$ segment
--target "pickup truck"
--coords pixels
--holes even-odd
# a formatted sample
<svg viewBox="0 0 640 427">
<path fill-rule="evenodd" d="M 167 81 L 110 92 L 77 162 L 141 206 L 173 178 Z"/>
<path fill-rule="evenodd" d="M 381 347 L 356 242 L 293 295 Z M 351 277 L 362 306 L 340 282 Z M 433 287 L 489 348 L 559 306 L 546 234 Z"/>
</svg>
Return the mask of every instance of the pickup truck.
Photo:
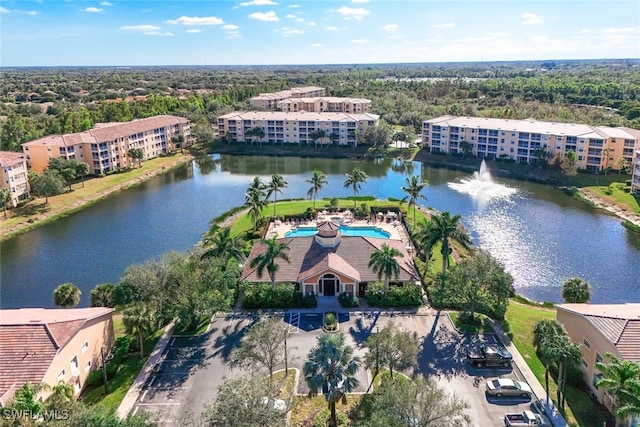
<svg viewBox="0 0 640 427">
<path fill-rule="evenodd" d="M 505 414 L 504 418 L 505 426 L 510 427 L 532 426 L 541 427 L 551 427 L 551 425 L 548 421 L 546 417 L 528 410 L 521 413 L 511 413 Z"/>
<path fill-rule="evenodd" d="M 471 351 L 467 354 L 467 358 L 470 363 L 477 367 L 488 366 L 499 366 L 510 367 L 512 360 L 512 355 L 507 350 L 497 346 L 482 344 L 475 351 Z"/>
</svg>

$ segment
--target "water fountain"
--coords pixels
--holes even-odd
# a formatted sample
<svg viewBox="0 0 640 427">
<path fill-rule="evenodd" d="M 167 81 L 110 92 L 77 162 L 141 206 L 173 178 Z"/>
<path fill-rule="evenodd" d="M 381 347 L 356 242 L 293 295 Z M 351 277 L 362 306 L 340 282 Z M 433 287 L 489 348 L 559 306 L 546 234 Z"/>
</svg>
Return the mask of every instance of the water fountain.
<svg viewBox="0 0 640 427">
<path fill-rule="evenodd" d="M 516 189 L 494 182 L 484 160 L 483 160 L 479 170 L 473 173 L 472 177 L 463 178 L 456 182 L 448 183 L 448 187 L 458 192 L 471 195 L 472 197 L 483 201 L 487 201 L 496 198 L 504 198 L 512 195 L 516 193 Z"/>
</svg>

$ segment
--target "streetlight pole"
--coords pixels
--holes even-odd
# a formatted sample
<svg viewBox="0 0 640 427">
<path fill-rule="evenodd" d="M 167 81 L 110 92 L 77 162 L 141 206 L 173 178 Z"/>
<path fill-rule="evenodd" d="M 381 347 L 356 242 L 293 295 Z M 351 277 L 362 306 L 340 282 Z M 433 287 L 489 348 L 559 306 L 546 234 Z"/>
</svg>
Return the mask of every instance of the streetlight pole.
<svg viewBox="0 0 640 427">
<path fill-rule="evenodd" d="M 375 376 L 377 377 L 377 376 L 379 372 L 379 335 L 376 339 L 376 372 Z M 376 326 L 376 334 L 380 333 L 379 332 L 379 328 L 380 327 Z"/>
<path fill-rule="evenodd" d="M 285 326 L 284 333 L 284 347 L 285 367 L 285 377 L 289 376 L 288 375 L 288 366 L 287 347 L 287 330 Z"/>
</svg>

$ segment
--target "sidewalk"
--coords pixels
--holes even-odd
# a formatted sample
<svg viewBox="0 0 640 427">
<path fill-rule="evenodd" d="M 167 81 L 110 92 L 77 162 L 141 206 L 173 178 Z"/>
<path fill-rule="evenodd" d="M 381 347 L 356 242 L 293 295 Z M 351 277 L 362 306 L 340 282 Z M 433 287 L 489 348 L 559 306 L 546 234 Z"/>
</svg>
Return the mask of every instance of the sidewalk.
<svg viewBox="0 0 640 427">
<path fill-rule="evenodd" d="M 495 331 L 497 336 L 506 348 L 512 355 L 515 363 L 526 381 L 531 387 L 538 400 L 539 406 L 544 412 L 550 420 L 554 427 L 565 427 L 568 425 L 550 398 L 548 399 L 544 388 L 537 378 L 531 370 L 526 362 L 508 336 L 498 323 L 494 319 L 489 319 Z"/>
</svg>

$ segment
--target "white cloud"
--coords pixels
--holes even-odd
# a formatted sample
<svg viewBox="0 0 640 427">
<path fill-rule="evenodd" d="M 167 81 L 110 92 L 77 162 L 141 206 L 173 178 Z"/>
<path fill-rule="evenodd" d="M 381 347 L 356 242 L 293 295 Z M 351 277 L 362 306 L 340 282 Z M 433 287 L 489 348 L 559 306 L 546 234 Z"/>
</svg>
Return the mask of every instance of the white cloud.
<svg viewBox="0 0 640 427">
<path fill-rule="evenodd" d="M 633 32 L 637 30 L 637 28 L 635 27 L 624 27 L 622 28 L 608 28 L 603 30 L 604 33 L 622 33 Z"/>
<path fill-rule="evenodd" d="M 271 5 L 275 5 L 279 4 L 271 0 L 250 0 L 252 1 L 242 2 L 241 1 L 240 6 L 256 6 Z"/>
<path fill-rule="evenodd" d="M 84 12 L 93 13 L 103 13 L 104 11 L 105 10 L 100 8 L 94 7 L 88 7 L 82 10 L 86 11 Z"/>
<path fill-rule="evenodd" d="M 270 21 L 272 22 L 279 21 L 279 19 L 274 11 L 270 11 L 265 13 L 259 12 L 254 13 L 249 15 L 249 18 L 261 21 Z"/>
<path fill-rule="evenodd" d="M 295 15 L 291 14 L 287 14 L 285 17 L 289 19 L 295 19 L 296 17 Z"/>
<path fill-rule="evenodd" d="M 203 17 L 194 17 L 182 16 L 175 20 L 171 20 L 165 21 L 170 24 L 193 25 L 219 25 L 223 24 L 223 20 L 215 16 Z"/>
<path fill-rule="evenodd" d="M 395 34 L 388 36 L 387 39 L 396 40 L 404 39 L 405 37 L 404 35 L 398 34 Z"/>
<path fill-rule="evenodd" d="M 125 26 L 120 27 L 121 30 L 139 31 L 144 32 L 148 32 L 157 31 L 161 29 L 161 27 L 153 25 L 149 25 L 145 24 L 146 25 Z"/>
<path fill-rule="evenodd" d="M 106 6 L 104 7 L 113 6 L 113 4 L 108 1 L 104 1 L 99 4 L 102 6 Z"/>
<path fill-rule="evenodd" d="M 395 31 L 400 27 L 396 24 L 389 24 L 382 27 L 380 28 L 384 31 Z"/>
<path fill-rule="evenodd" d="M 239 28 L 237 25 L 229 24 L 227 24 L 222 27 L 225 30 L 231 31 L 236 30 Z"/>
<path fill-rule="evenodd" d="M 304 34 L 304 31 L 296 29 L 288 29 L 284 30 L 283 28 L 283 35 L 287 36 L 292 35 L 297 35 Z"/>
<path fill-rule="evenodd" d="M 307 24 L 310 26 L 315 26 L 317 25 L 316 22 L 312 21 L 311 21 Z"/>
<path fill-rule="evenodd" d="M 368 43 L 366 39 L 355 39 L 350 41 L 353 43 L 358 44 Z"/>
<path fill-rule="evenodd" d="M 190 29 L 185 31 L 187 32 L 185 33 L 200 33 L 203 31 L 199 29 Z"/>
<path fill-rule="evenodd" d="M 35 16 L 39 13 L 36 11 L 27 11 L 26 13 L 31 16 Z"/>
<path fill-rule="evenodd" d="M 297 8 L 301 7 L 297 4 L 293 4 L 288 6 L 290 8 Z"/>
<path fill-rule="evenodd" d="M 330 26 L 329 27 L 325 27 L 325 30 L 330 31 L 338 31 L 339 29 L 338 27 Z"/>
<path fill-rule="evenodd" d="M 455 24 L 450 22 L 451 23 L 436 24 L 432 25 L 432 28 L 449 28 L 454 27 Z"/>
<path fill-rule="evenodd" d="M 352 0 L 352 3 L 367 3 L 371 0 Z"/>
<path fill-rule="evenodd" d="M 6 14 L 10 13 L 10 10 L 9 10 L 5 8 L 0 6 L 0 14 Z"/>
<path fill-rule="evenodd" d="M 155 36 L 174 36 L 174 34 L 170 32 L 164 32 L 152 31 L 148 31 L 150 32 L 145 32 L 144 35 Z"/>
<path fill-rule="evenodd" d="M 319 47 L 323 47 L 323 44 L 319 43 L 315 43 L 315 44 L 310 45 L 310 47 L 319 48 Z"/>
<path fill-rule="evenodd" d="M 538 25 L 543 23 L 542 19 L 540 18 L 534 14 L 527 12 L 522 15 L 522 19 L 523 19 L 521 23 L 524 25 Z"/>
<path fill-rule="evenodd" d="M 363 8 L 352 8 L 344 6 L 337 10 L 337 12 L 343 15 L 347 19 L 354 19 L 358 20 L 370 14 L 370 11 Z"/>
</svg>

